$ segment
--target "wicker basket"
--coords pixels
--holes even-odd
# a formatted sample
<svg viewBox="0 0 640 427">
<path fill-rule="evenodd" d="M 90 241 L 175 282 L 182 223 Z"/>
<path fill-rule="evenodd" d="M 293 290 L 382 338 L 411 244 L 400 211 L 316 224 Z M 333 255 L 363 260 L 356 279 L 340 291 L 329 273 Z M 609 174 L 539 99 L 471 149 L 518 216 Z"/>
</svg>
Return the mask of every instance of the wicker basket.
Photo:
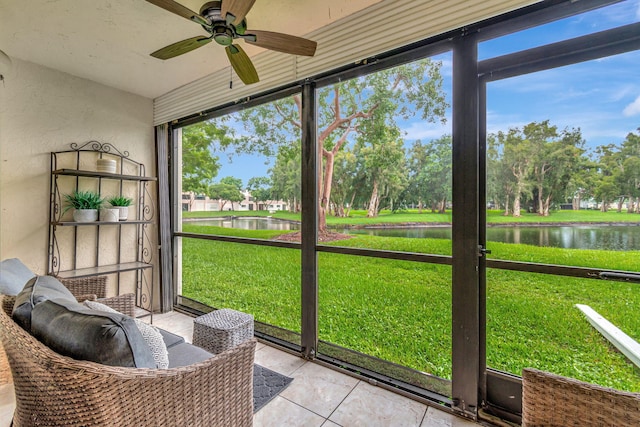
<svg viewBox="0 0 640 427">
<path fill-rule="evenodd" d="M 193 344 L 205 349 L 214 354 L 220 353 L 253 338 L 254 334 L 254 320 L 252 315 L 229 309 L 219 309 L 198 317 L 194 321 Z"/>
</svg>

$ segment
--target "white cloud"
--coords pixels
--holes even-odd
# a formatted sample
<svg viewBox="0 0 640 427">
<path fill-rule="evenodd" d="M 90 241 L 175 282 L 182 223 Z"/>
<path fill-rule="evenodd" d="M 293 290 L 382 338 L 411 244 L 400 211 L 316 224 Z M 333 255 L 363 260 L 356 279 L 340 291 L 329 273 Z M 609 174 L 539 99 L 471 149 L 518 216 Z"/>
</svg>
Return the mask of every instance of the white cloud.
<svg viewBox="0 0 640 427">
<path fill-rule="evenodd" d="M 640 96 L 638 96 L 634 101 L 625 107 L 623 111 L 623 115 L 626 117 L 632 117 L 630 116 L 640 115 Z"/>
<path fill-rule="evenodd" d="M 451 135 L 451 126 L 450 117 L 447 118 L 447 123 L 443 124 L 439 123 L 429 123 L 419 120 L 412 122 L 407 126 L 403 127 L 403 131 L 407 133 L 403 136 L 405 140 L 422 140 L 423 142 L 439 138 L 447 134 Z"/>
</svg>

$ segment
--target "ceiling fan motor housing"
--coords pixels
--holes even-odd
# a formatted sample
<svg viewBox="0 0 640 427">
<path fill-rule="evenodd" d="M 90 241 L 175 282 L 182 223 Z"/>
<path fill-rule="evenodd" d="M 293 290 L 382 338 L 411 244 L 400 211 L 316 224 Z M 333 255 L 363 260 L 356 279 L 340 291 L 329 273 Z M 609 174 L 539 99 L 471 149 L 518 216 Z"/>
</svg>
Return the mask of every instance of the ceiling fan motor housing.
<svg viewBox="0 0 640 427">
<path fill-rule="evenodd" d="M 217 16 L 218 14 L 217 20 L 223 20 L 221 13 L 221 7 L 222 1 L 211 1 L 202 5 L 200 9 L 200 15 L 204 17 L 209 18 L 211 14 L 215 14 L 217 10 Z"/>
<path fill-rule="evenodd" d="M 200 15 L 207 19 L 211 24 L 210 28 L 203 25 L 203 28 L 212 34 L 215 41 L 219 44 L 224 46 L 228 46 L 232 44 L 234 39 L 246 32 L 246 20 L 244 19 L 237 25 L 230 24 L 222 17 L 221 8 L 221 1 L 212 1 L 204 4 L 200 10 Z"/>
</svg>

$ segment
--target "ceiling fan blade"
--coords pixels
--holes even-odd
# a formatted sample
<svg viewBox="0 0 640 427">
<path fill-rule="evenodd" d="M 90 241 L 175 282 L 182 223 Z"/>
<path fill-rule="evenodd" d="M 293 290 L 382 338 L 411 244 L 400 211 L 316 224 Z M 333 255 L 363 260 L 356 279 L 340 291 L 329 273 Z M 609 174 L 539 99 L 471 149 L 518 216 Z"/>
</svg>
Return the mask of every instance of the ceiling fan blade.
<svg viewBox="0 0 640 427">
<path fill-rule="evenodd" d="M 153 4 L 168 11 L 178 15 L 202 25 L 210 26 L 210 22 L 195 12 L 184 6 L 183 5 L 172 0 L 147 0 L 148 2 Z"/>
<path fill-rule="evenodd" d="M 209 38 L 201 36 L 196 36 L 167 46 L 151 53 L 151 56 L 164 60 L 178 56 L 191 51 L 207 44 L 211 42 L 213 38 Z"/>
<path fill-rule="evenodd" d="M 317 42 L 302 38 L 286 34 L 267 31 L 253 30 L 247 30 L 245 38 L 245 41 L 251 44 L 268 49 L 290 54 L 309 56 L 313 56 L 316 50 Z M 256 35 L 255 41 L 251 41 L 250 35 Z"/>
<path fill-rule="evenodd" d="M 245 85 L 256 83 L 260 80 L 259 79 L 257 72 L 251 61 L 245 52 L 239 45 L 233 44 L 234 45 L 227 46 L 225 50 L 232 66 L 236 73 Z"/>
<path fill-rule="evenodd" d="M 221 11 L 222 17 L 226 19 L 227 23 L 237 25 L 244 19 L 247 14 L 254 4 L 256 0 L 222 0 Z M 233 17 L 227 16 L 228 13 L 234 16 Z"/>
</svg>

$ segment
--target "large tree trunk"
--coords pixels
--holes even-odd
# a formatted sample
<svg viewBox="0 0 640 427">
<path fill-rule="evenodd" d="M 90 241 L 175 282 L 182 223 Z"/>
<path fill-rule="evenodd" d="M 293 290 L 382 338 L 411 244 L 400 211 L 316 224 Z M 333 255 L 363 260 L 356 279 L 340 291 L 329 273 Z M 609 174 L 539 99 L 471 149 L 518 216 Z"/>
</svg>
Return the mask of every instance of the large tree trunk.
<svg viewBox="0 0 640 427">
<path fill-rule="evenodd" d="M 507 195 L 505 197 L 505 205 L 504 212 L 503 216 L 509 216 L 510 212 L 510 197 L 511 196 Z"/>
<path fill-rule="evenodd" d="M 544 201 L 542 215 L 546 217 L 549 216 L 550 206 L 551 195 L 548 195 Z"/>
<path fill-rule="evenodd" d="M 378 191 L 378 184 L 377 180 L 374 180 L 372 193 L 370 198 L 368 210 L 367 217 L 377 217 L 379 204 L 380 202 Z"/>
<path fill-rule="evenodd" d="M 601 205 L 600 210 L 602 212 L 607 212 L 608 210 L 608 206 L 607 208 L 608 203 L 607 202 L 603 200 Z"/>
<path fill-rule="evenodd" d="M 521 215 L 521 202 L 520 200 L 521 196 L 521 192 L 519 188 L 516 192 L 514 199 L 513 208 L 513 217 L 520 217 Z"/>
<path fill-rule="evenodd" d="M 626 197 L 623 196 L 619 198 L 617 204 L 617 212 L 620 213 L 621 213 L 622 209 L 622 206 Z"/>
<path fill-rule="evenodd" d="M 418 205 L 418 213 L 421 214 L 423 209 L 423 205 L 422 200 L 419 200 Z"/>
<path fill-rule="evenodd" d="M 446 210 L 446 199 L 442 199 L 439 203 L 439 212 L 440 214 L 444 214 Z"/>
<path fill-rule="evenodd" d="M 538 189 L 538 214 L 542 216 L 549 216 L 547 215 L 549 214 L 545 215 L 545 202 L 543 196 L 543 186 L 539 184 Z"/>
<path fill-rule="evenodd" d="M 323 178 L 321 182 L 319 182 L 320 188 L 319 195 L 320 193 L 318 223 L 318 228 L 320 232 L 326 232 L 326 216 L 330 208 L 330 198 L 332 186 L 332 180 L 334 168 L 334 153 L 324 150 L 322 152 L 325 161 Z"/>
</svg>

